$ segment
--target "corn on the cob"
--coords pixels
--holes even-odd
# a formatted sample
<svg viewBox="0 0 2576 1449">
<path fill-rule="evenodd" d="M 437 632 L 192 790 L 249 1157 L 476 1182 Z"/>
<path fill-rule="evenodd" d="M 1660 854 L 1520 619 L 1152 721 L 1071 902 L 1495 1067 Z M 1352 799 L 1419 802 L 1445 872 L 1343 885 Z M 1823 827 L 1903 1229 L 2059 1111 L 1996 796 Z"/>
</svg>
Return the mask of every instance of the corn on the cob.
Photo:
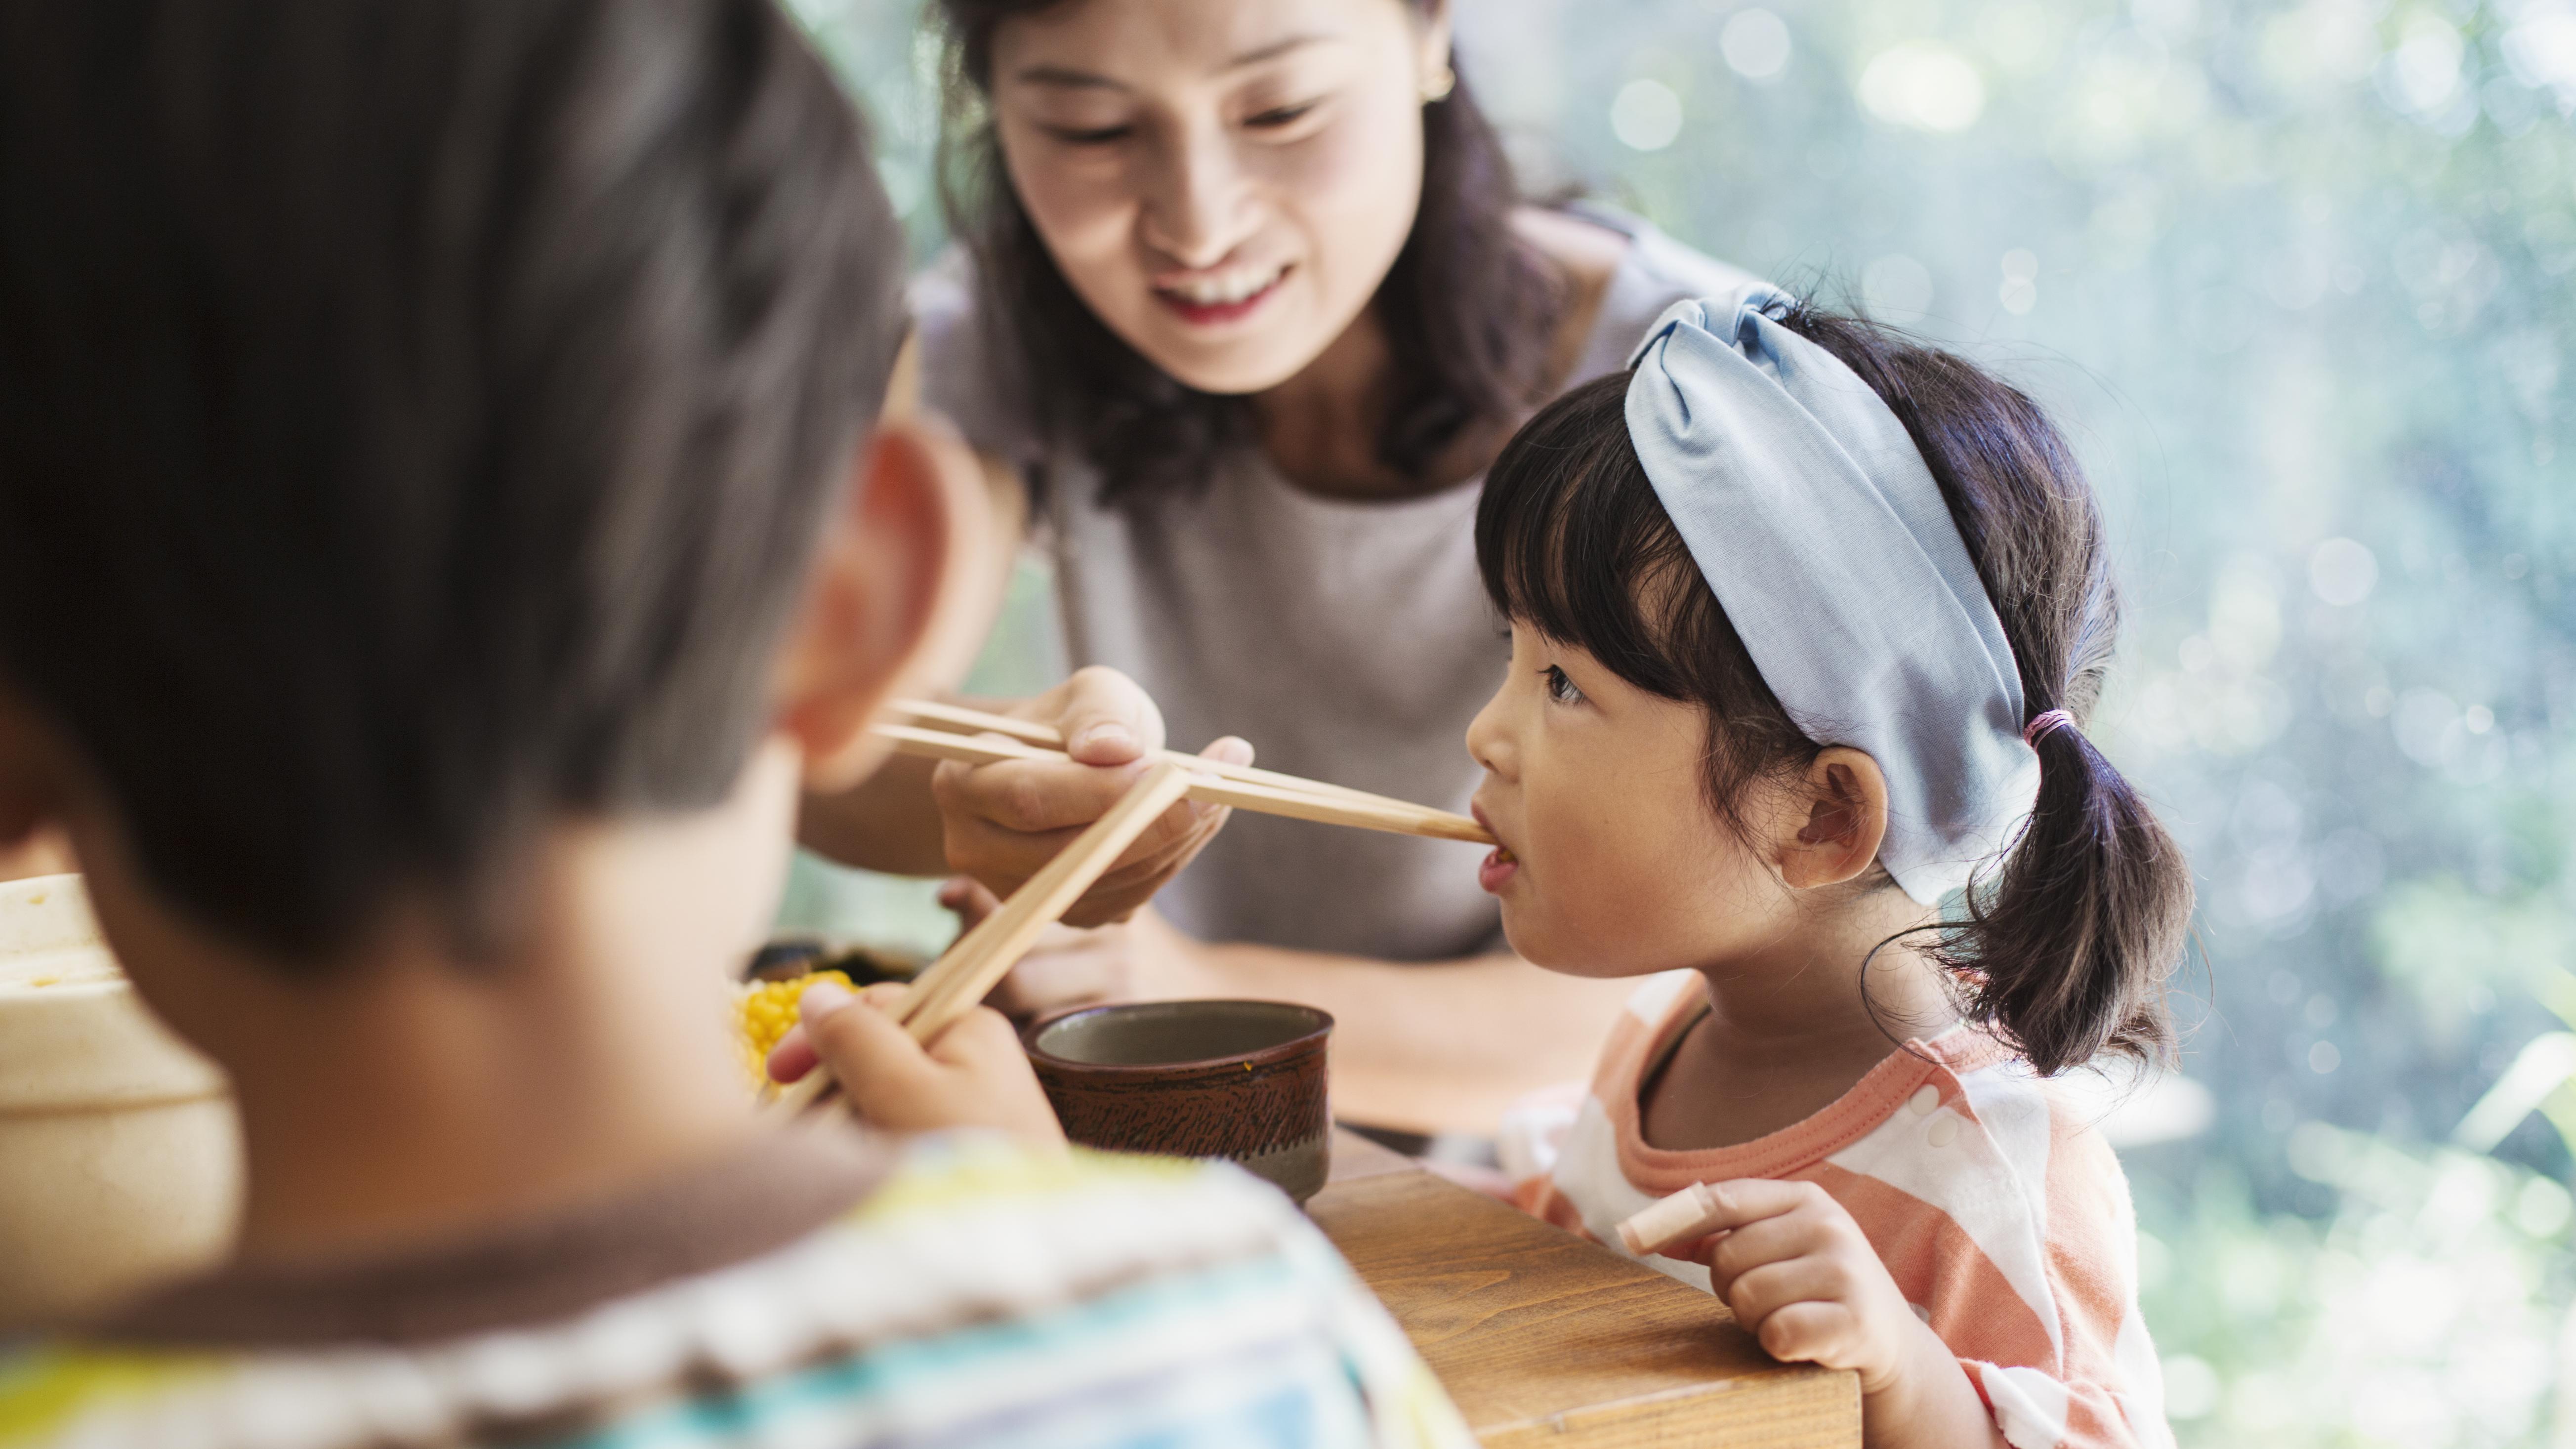
<svg viewBox="0 0 2576 1449">
<path fill-rule="evenodd" d="M 746 983 L 739 992 L 737 1021 L 746 1064 L 755 1085 L 767 1083 L 766 1058 L 798 1019 L 797 1001 L 806 988 L 820 981 L 832 981 L 848 989 L 856 989 L 846 971 L 829 970 L 781 980 Z"/>
</svg>

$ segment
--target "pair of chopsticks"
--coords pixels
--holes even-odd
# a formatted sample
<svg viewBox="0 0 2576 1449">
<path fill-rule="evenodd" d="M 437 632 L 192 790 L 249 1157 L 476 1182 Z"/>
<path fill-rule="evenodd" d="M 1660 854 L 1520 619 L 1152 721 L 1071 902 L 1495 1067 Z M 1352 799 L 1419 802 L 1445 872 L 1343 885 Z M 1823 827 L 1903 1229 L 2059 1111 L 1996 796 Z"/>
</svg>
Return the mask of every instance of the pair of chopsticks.
<svg viewBox="0 0 2576 1449">
<path fill-rule="evenodd" d="M 1328 784 L 1163 750 L 1143 776 L 1106 812 L 912 982 L 892 1013 L 916 1040 L 926 1044 L 990 993 L 1048 925 L 1055 923 L 1164 811 L 1185 797 L 1311 820 L 1409 834 L 1492 843 L 1492 837 L 1471 818 Z M 980 764 L 1011 760 L 1064 758 L 1062 735 L 1049 727 L 943 704 L 906 701 L 891 706 L 889 712 L 946 730 L 889 724 L 874 727 L 902 752 Z M 830 1074 L 818 1065 L 794 1085 L 773 1092 L 768 1099 L 781 1112 L 801 1111 L 831 1088 Z M 976 739 L 955 731 L 969 730 L 1006 739 Z"/>
<path fill-rule="evenodd" d="M 1154 820 L 1191 790 L 1192 777 L 1182 764 L 1160 760 L 1111 808 L 1018 889 L 1001 907 L 964 935 L 912 982 L 891 1012 L 916 1040 L 926 1044 L 990 993 L 1048 925 L 1056 922 Z M 834 1083 L 819 1062 L 797 1084 L 772 1092 L 767 1099 L 777 1110 L 792 1113 L 816 1102 Z"/>
<path fill-rule="evenodd" d="M 1492 835 L 1470 817 L 1349 788 L 1247 766 L 1225 764 L 1166 749 L 1155 758 L 1191 771 L 1186 798 L 1323 823 L 1494 845 Z M 1022 760 L 1064 760 L 1064 737 L 1053 727 L 950 705 L 920 701 L 896 701 L 886 711 L 910 724 L 880 724 L 872 731 L 904 753 L 977 764 Z"/>
</svg>

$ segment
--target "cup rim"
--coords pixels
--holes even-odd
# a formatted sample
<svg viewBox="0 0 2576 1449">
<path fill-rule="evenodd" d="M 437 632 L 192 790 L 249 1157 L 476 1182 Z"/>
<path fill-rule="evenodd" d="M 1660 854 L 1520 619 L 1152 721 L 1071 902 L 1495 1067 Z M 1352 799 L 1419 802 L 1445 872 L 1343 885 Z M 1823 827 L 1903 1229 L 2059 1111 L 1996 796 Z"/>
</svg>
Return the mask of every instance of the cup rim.
<svg viewBox="0 0 2576 1449">
<path fill-rule="evenodd" d="M 0 1000 L 48 999 L 55 1000 L 133 991 L 132 980 L 121 977 L 43 984 L 0 982 Z"/>
<path fill-rule="evenodd" d="M 1307 1004 L 1248 998 L 1195 999 L 1116 1003 L 1072 1008 L 1046 1015 L 1029 1023 L 1020 1033 L 1023 1049 L 1035 1065 L 1097 1078 L 1158 1077 L 1175 1073 L 1218 1068 L 1256 1068 L 1284 1061 L 1320 1045 L 1336 1024 L 1331 1013 Z M 1122 1013 L 1150 1009 L 1217 1005 L 1279 1008 L 1305 1014 L 1311 1024 L 1309 1029 L 1287 1040 L 1257 1050 L 1187 1060 L 1144 1064 L 1112 1064 L 1085 1062 L 1058 1055 L 1037 1045 L 1041 1034 L 1075 1017 L 1101 1013 Z"/>
</svg>

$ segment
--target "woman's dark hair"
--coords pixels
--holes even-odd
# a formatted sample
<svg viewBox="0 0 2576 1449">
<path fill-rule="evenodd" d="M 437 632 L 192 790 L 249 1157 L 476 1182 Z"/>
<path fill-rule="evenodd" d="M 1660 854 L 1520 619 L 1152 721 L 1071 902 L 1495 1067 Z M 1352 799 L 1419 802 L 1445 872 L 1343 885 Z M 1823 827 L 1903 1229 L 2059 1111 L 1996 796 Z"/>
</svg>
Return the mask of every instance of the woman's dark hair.
<svg viewBox="0 0 2576 1449">
<path fill-rule="evenodd" d="M 556 820 L 704 809 L 727 796 L 766 723 L 771 666 L 856 442 L 873 421 L 903 330 L 903 241 L 846 95 L 775 0 L 0 0 L 0 637 L 6 691 L 68 735 L 115 805 L 154 888 L 198 920 L 283 962 L 317 969 L 400 902 L 432 916 L 462 951 L 490 957 L 526 926 L 526 848 Z"/>
<path fill-rule="evenodd" d="M 1577 388 L 1538 414 L 1507 446 L 1487 477 L 1476 528 L 1479 558 L 1489 596 L 1508 617 L 1591 654 L 1634 687 L 1708 711 L 1706 796 L 1723 821 L 1741 829 L 1737 804 L 1746 785 L 1805 767 L 1820 752 L 1775 698 L 1659 502 L 1626 430 L 1624 373 Z M 2082 1064 L 2107 1050 L 2150 1060 L 2169 1056 L 2174 1036 L 2163 988 L 2183 944 L 2194 897 L 2186 861 L 2140 797 L 2079 730 L 2058 729 L 2040 737 L 2041 782 L 2031 818 L 1998 867 L 1985 868 L 1965 893 L 1964 915 L 1938 926 L 1928 953 L 1950 971 L 1963 1013 L 2008 1040 L 2044 1075 Z M 1893 408 L 1930 468 L 1998 613 L 2019 667 L 2028 718 L 2060 708 L 2082 723 L 2098 700 L 2120 616 L 2094 496 L 2065 440 L 2030 397 L 1959 358 L 1857 317 L 1785 306 L 1777 320 L 1843 361 Z"/>
<path fill-rule="evenodd" d="M 949 227 L 976 260 L 979 312 L 993 356 L 1014 360 L 1011 382 L 1043 431 L 1070 439 L 1103 474 L 1104 497 L 1115 504 L 1164 495 L 1203 483 L 1223 454 L 1253 441 L 1250 399 L 1198 391 L 1174 379 L 1105 326 L 1064 279 L 1007 178 L 988 110 L 993 33 L 1007 19 L 1039 12 L 1063 0 L 936 0 L 948 38 L 947 96 L 938 170 Z M 1386 327 L 1395 389 L 1376 445 L 1379 459 L 1407 477 L 1418 476 L 1465 431 L 1478 424 L 1506 425 L 1540 399 L 1564 289 L 1540 257 L 1514 234 L 1511 215 L 1520 198 L 1499 139 L 1462 78 L 1446 98 L 1423 105 L 1424 176 L 1416 222 L 1372 301 Z M 1429 0 L 1389 0 L 1422 9 Z"/>
</svg>

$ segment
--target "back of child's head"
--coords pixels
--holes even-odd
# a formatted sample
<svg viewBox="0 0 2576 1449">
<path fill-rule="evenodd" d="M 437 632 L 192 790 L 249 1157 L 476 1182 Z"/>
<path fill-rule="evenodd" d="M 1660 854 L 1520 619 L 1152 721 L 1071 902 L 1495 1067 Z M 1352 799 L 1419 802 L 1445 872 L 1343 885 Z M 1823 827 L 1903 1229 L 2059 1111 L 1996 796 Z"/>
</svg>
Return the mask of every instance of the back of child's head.
<svg viewBox="0 0 2576 1449">
<path fill-rule="evenodd" d="M 875 416 L 900 338 L 903 244 L 854 113 L 796 27 L 762 0 L 4 0 L 0 28 L 0 688 L 73 744 L 152 886 L 191 916 L 265 953 L 308 963 L 331 956 L 398 903 L 425 907 L 469 951 L 508 929 L 513 858 L 549 822 L 703 808 L 728 794 L 768 718 L 777 649 L 853 449 Z"/>
<path fill-rule="evenodd" d="M 1922 457 L 2008 641 L 2039 767 L 2035 802 L 2017 840 L 1965 890 L 1963 912 L 1936 929 L 1927 952 L 1951 970 L 1966 1015 L 2000 1032 L 2042 1073 L 2082 1064 L 2105 1050 L 2161 1058 L 2173 1042 L 2164 988 L 2186 932 L 2193 894 L 2185 860 L 2138 795 L 2077 728 L 2050 728 L 2049 712 L 2062 710 L 2080 727 L 2098 701 L 2120 618 L 2098 506 L 2069 446 L 2032 399 L 1965 360 L 1854 316 L 1781 301 L 1760 309 L 1776 325 L 1822 349 L 1882 398 Z M 1811 738 L 1776 696 L 1659 496 L 1631 432 L 1630 375 L 1622 372 L 1577 388 L 1541 412 L 1512 440 L 1487 477 L 1476 532 L 1488 594 L 1509 618 L 1589 653 L 1636 688 L 1707 711 L 1705 798 L 1720 819 L 1742 831 L 1745 790 L 1805 768 L 1834 740 Z"/>
</svg>

